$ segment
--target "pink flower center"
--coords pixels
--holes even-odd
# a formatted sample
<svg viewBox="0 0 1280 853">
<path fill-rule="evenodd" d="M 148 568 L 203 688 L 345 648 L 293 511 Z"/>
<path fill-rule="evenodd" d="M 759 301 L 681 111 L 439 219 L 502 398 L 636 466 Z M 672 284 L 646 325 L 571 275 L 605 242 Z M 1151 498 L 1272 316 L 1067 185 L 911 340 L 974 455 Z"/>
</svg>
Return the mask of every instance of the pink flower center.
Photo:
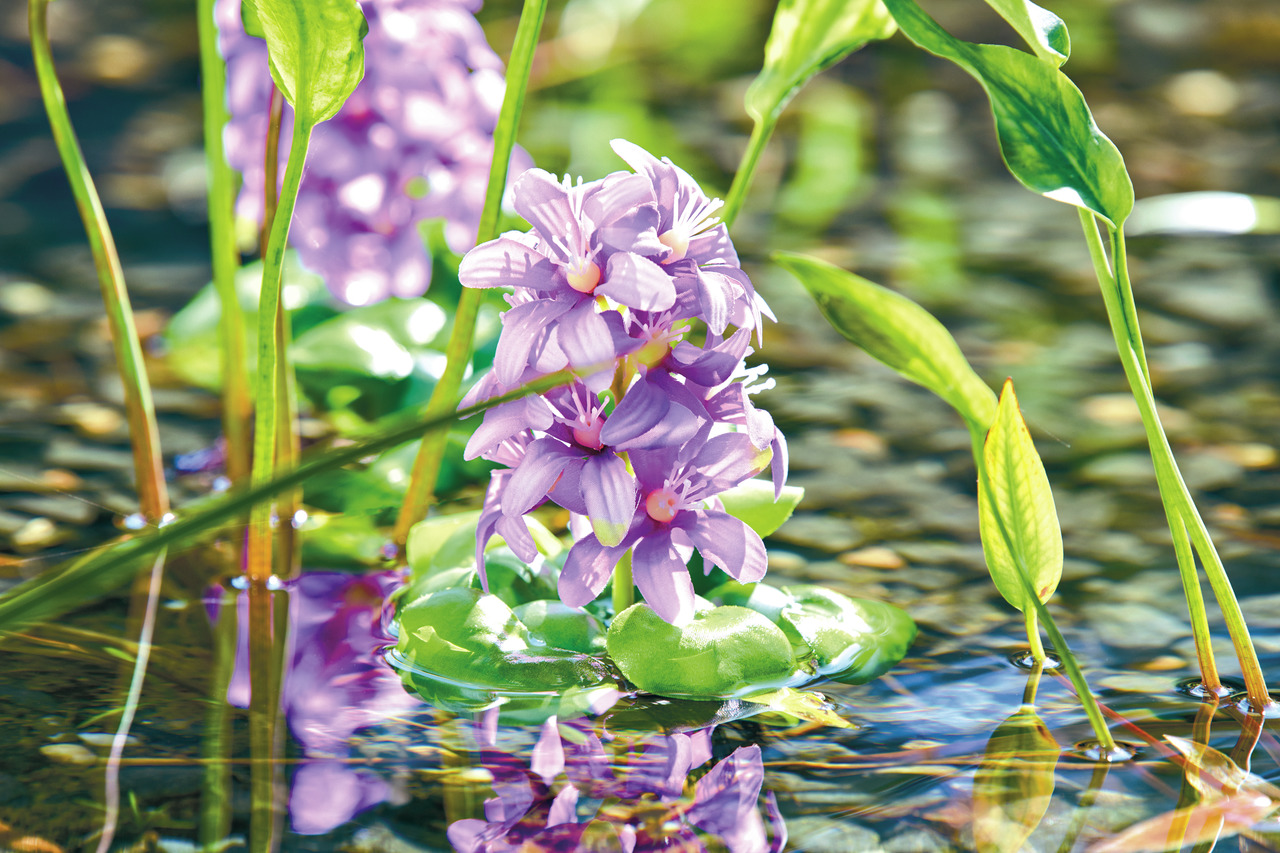
<svg viewBox="0 0 1280 853">
<path fill-rule="evenodd" d="M 647 497 L 645 503 L 645 509 L 650 518 L 660 523 L 667 523 L 673 520 L 679 509 L 679 498 L 675 491 L 667 485 L 650 493 Z"/>
<path fill-rule="evenodd" d="M 671 249 L 671 254 L 662 261 L 663 264 L 673 263 L 686 257 L 691 236 L 685 229 L 673 228 L 658 236 L 659 242 Z"/>
<path fill-rule="evenodd" d="M 601 280 L 601 269 L 594 261 L 583 259 L 567 267 L 566 276 L 569 286 L 579 293 L 587 294 L 592 293 Z"/>
<path fill-rule="evenodd" d="M 603 445 L 600 439 L 600 434 L 605 420 L 597 414 L 588 425 L 573 428 L 572 432 L 574 440 L 583 447 L 599 450 Z"/>
</svg>

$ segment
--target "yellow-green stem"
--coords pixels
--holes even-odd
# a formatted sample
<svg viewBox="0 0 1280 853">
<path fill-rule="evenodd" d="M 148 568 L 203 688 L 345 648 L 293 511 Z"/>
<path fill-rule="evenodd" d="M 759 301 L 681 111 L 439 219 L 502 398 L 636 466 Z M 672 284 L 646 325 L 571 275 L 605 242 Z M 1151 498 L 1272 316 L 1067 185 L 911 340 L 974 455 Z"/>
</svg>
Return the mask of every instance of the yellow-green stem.
<svg viewBox="0 0 1280 853">
<path fill-rule="evenodd" d="M 612 590 L 612 601 L 615 615 L 620 613 L 632 605 L 635 600 L 635 590 L 632 572 L 632 552 L 628 549 L 619 560 L 613 571 Z"/>
<path fill-rule="evenodd" d="M 276 634 L 276 621 L 273 615 L 277 594 L 263 585 L 251 584 L 246 592 L 249 600 L 249 666 L 251 691 L 249 713 L 251 811 L 248 849 L 253 853 L 271 853 L 278 847 L 280 839 L 277 829 L 282 802 L 280 791 L 279 717 L 280 685 L 278 646 L 284 639 Z"/>
<path fill-rule="evenodd" d="M 547 0 L 526 0 L 520 18 L 507 71 L 505 95 L 494 134 L 494 149 L 485 201 L 478 230 L 477 244 L 496 237 L 510 159 L 524 101 L 533 58 L 547 7 Z M 467 367 L 471 360 L 475 326 L 482 295 L 478 289 L 464 287 L 460 295 L 448 344 L 446 367 L 430 398 L 429 413 L 442 413 L 454 406 Z M 393 534 L 394 544 L 402 550 L 411 527 L 425 516 L 430 505 L 443 460 L 448 434 L 447 428 L 424 435 L 415 460 L 405 498 L 399 511 Z"/>
<path fill-rule="evenodd" d="M 1028 641 L 1033 658 L 1039 667 L 1046 659 L 1045 651 L 1039 633 L 1038 621 L 1035 610 L 1024 611 L 1024 620 Z"/>
<path fill-rule="evenodd" d="M 1025 687 L 1022 702 L 1023 706 L 1027 708 L 1034 708 L 1036 700 L 1039 685 L 1043 673 L 1044 665 L 1043 661 L 1037 660 L 1034 664 L 1029 674 L 1027 683 Z"/>
<path fill-rule="evenodd" d="M 255 408 L 254 456 L 251 482 L 257 488 L 275 479 L 278 414 L 277 403 L 284 389 L 279 386 L 278 350 L 276 331 L 280 299 L 283 258 L 312 128 L 296 118 L 279 206 L 272 225 L 267 252 L 263 260 L 263 275 L 259 305 L 257 389 L 257 404 Z M 251 585 L 265 585 L 272 569 L 271 502 L 264 502 L 253 506 L 248 536 L 247 573 Z"/>
<path fill-rule="evenodd" d="M 233 484 L 246 483 L 250 470 L 250 423 L 253 415 L 246 367 L 244 322 L 235 283 L 239 259 L 234 232 L 235 177 L 225 157 L 222 134 L 229 117 L 226 105 L 226 69 L 217 46 L 218 34 L 214 19 L 214 0 L 198 0 L 197 14 L 200 46 L 205 153 L 208 193 L 208 212 L 213 280 L 220 302 L 219 328 L 221 349 L 222 386 L 222 424 L 227 448 L 226 474 Z"/>
<path fill-rule="evenodd" d="M 103 208 L 71 123 L 63 92 L 56 76 L 47 27 L 47 0 L 31 0 L 28 7 L 30 36 L 36 73 L 43 102 L 50 121 L 53 137 L 77 204 L 92 251 L 118 367 L 124 386 L 126 415 L 130 433 L 141 511 L 153 523 L 157 523 L 168 513 L 169 504 L 160 451 L 158 431 L 145 364 L 117 251 Z"/>
<path fill-rule="evenodd" d="M 234 596 L 223 591 L 218 602 L 218 618 L 212 629 L 212 647 L 213 657 L 206 711 L 203 723 L 201 757 L 204 761 L 200 808 L 199 843 L 202 853 L 218 850 L 231 831 L 231 775 L 230 770 L 231 724 L 227 692 L 235 666 L 238 613 Z"/>
<path fill-rule="evenodd" d="M 759 162 L 776 126 L 776 119 L 767 118 L 756 122 L 730 188 L 720 217 L 727 227 L 731 227 L 740 211 Z"/>
</svg>

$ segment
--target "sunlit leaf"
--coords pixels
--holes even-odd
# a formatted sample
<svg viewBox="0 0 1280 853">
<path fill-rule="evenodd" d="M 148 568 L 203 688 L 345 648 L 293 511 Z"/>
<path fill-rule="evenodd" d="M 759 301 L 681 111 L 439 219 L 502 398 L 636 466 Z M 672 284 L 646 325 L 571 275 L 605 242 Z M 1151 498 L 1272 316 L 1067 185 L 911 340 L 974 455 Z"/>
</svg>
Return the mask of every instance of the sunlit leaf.
<svg viewBox="0 0 1280 853">
<path fill-rule="evenodd" d="M 793 600 L 782 609 L 777 622 L 784 630 L 793 629 L 813 651 L 812 664 L 819 675 L 844 683 L 861 684 L 879 677 L 904 657 L 917 633 L 916 625 L 902 609 L 881 601 L 849 597 L 817 585 L 786 586 L 783 590 Z"/>
<path fill-rule="evenodd" d="M 776 253 L 773 258 L 797 277 L 813 297 L 831 325 L 845 337 L 885 364 L 946 400 L 968 421 L 985 431 L 995 416 L 996 396 L 970 367 L 952 336 L 938 320 L 910 299 L 823 261 L 789 253 Z"/>
<path fill-rule="evenodd" d="M 781 497 L 775 500 L 772 482 L 752 478 L 718 495 L 727 512 L 745 523 L 762 537 L 772 534 L 789 518 L 803 497 L 804 489 L 792 486 L 784 486 Z"/>
<path fill-rule="evenodd" d="M 1032 708 L 1024 707 L 997 727 L 989 740 L 982 763 L 975 774 L 973 784 L 973 821 L 974 841 L 979 853 L 1001 853 L 1019 850 L 1044 818 L 1055 788 L 1055 770 L 1059 754 L 1058 744 Z"/>
<path fill-rule="evenodd" d="M 1243 793 L 1206 801 L 1187 807 L 1170 811 L 1139 823 L 1111 838 L 1089 848 L 1087 853 L 1141 853 L 1145 851 L 1168 851 L 1202 843 L 1209 843 L 1241 833 L 1265 818 L 1280 805 L 1262 794 Z"/>
<path fill-rule="evenodd" d="M 1034 56 L 1010 47 L 970 43 L 950 36 L 912 0 L 884 0 L 904 33 L 919 46 L 960 66 L 982 85 L 990 99 L 1002 154 L 1011 173 L 1029 189 L 1053 199 L 1087 208 L 1119 227 L 1133 208 L 1133 189 L 1120 153 L 1096 125 L 1080 91 L 1058 68 Z"/>
<path fill-rule="evenodd" d="M 530 637 L 547 646 L 585 653 L 597 653 L 605 650 L 605 625 L 591 613 L 578 608 L 571 608 L 557 600 L 542 599 L 520 604 L 514 608 L 515 614 L 527 628 Z"/>
<path fill-rule="evenodd" d="M 1242 768 L 1228 756 L 1213 747 L 1174 735 L 1165 735 L 1165 740 L 1187 758 L 1186 779 L 1206 799 L 1243 792 L 1261 794 L 1280 803 L 1280 789 L 1258 776 Z"/>
<path fill-rule="evenodd" d="M 745 701 L 764 705 L 777 712 L 800 719 L 838 728 L 856 728 L 853 724 L 841 717 L 830 704 L 820 694 L 789 688 L 782 688 L 778 690 L 746 696 Z"/>
<path fill-rule="evenodd" d="M 1065 24 L 1056 14 L 1027 0 L 987 0 L 988 4 L 1002 16 L 1022 37 L 1040 58 L 1060 67 L 1068 58 L 1070 53 L 1070 39 Z"/>
<path fill-rule="evenodd" d="M 1023 571 L 1042 602 L 1047 602 L 1056 588 L 1061 575 L 1063 558 L 1062 537 L 1052 493 L 1045 470 L 1021 415 L 1011 381 L 1006 381 L 995 419 L 988 434 L 983 453 L 985 476 L 979 483 L 980 532 L 987 564 L 997 589 L 1011 605 L 1020 610 L 1033 606 L 1026 599 L 1019 573 Z"/>
<path fill-rule="evenodd" d="M 795 93 L 812 77 L 870 41 L 890 37 L 897 27 L 880 0 L 783 0 L 779 4 L 766 46 L 763 69 L 748 89 L 746 96 L 746 110 L 758 122 L 774 121 Z"/>
<path fill-rule="evenodd" d="M 614 618 L 607 635 L 607 651 L 624 676 L 640 689 L 657 695 L 696 698 L 727 698 L 749 687 L 775 685 L 793 675 L 797 667 L 789 640 L 778 627 L 761 614 L 743 607 L 725 606 L 699 612 L 689 624 L 680 627 L 665 622 L 648 604 L 638 603 Z"/>
<path fill-rule="evenodd" d="M 304 125 L 314 125 L 335 115 L 363 77 L 364 71 L 363 39 L 369 28 L 356 0 L 243 0 L 260 26 L 267 45 L 271 74 L 281 92 L 294 108 L 297 119 Z"/>
</svg>

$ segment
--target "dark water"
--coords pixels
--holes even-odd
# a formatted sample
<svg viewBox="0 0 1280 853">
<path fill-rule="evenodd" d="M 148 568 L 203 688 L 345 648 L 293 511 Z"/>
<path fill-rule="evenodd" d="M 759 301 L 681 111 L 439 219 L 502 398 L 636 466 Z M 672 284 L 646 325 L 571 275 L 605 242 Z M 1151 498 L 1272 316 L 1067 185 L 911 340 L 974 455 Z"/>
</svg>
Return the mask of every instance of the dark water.
<svg viewBox="0 0 1280 853">
<path fill-rule="evenodd" d="M 549 784 L 532 766 L 541 729 L 449 715 L 411 700 L 381 661 L 375 604 L 389 580 L 318 575 L 290 594 L 297 629 L 284 701 L 291 732 L 278 765 L 284 850 L 449 850 L 448 826 L 481 817 L 552 849 L 615 849 L 631 826 L 642 849 L 696 840 L 711 849 L 745 850 L 786 833 L 790 850 L 906 852 L 973 849 L 992 733 L 1019 710 L 1028 675 L 1008 661 L 1024 644 L 1021 617 L 997 597 L 982 563 L 968 435 L 949 408 L 842 343 L 792 280 L 766 260 L 771 248 L 815 252 L 910 294 L 940 316 L 993 387 L 1011 375 L 1054 487 L 1068 557 L 1053 612 L 1101 701 L 1150 738 L 1199 736 L 1267 780 L 1280 780 L 1280 746 L 1266 728 L 1252 750 L 1249 721 L 1228 701 L 1213 715 L 1175 686 L 1195 673 L 1194 648 L 1151 468 L 1072 211 L 1026 193 L 1003 174 L 977 87 L 898 41 L 859 54 L 795 102 L 737 230 L 748 269 L 780 319 L 763 348 L 779 384 L 761 400 L 791 437 L 793 482 L 808 493 L 799 513 L 769 542 L 773 582 L 810 582 L 903 606 L 922 631 L 906 661 L 872 685 L 820 687 L 852 730 L 813 726 L 739 708 L 684 711 L 688 725 L 722 719 L 709 734 L 647 731 L 605 714 L 542 736 L 566 756 Z M 0 16 L 0 204 L 0 582 L 8 586 L 114 534 L 113 521 L 134 509 L 123 426 L 87 250 L 45 133 L 16 6 Z M 1230 572 L 1267 672 L 1280 667 L 1280 488 L 1276 310 L 1280 241 L 1265 221 L 1246 234 L 1131 235 L 1134 282 L 1158 399 L 1176 453 Z M 1076 48 L 1069 69 L 1128 162 L 1140 198 L 1200 189 L 1280 196 L 1275 154 L 1280 97 L 1280 15 L 1271 3 L 1142 2 L 1064 9 Z M 55 19 L 73 114 L 108 204 L 146 335 L 207 279 L 198 173 L 198 95 L 186 5 L 57 2 Z M 738 100 L 768 25 L 763 13 L 705 43 L 671 38 L 678 4 L 654 1 L 598 68 L 562 57 L 537 82 L 523 140 L 541 166 L 593 175 L 612 167 L 604 140 L 619 134 L 646 141 L 722 190 L 744 133 Z M 250 835 L 250 720 L 226 689 L 232 636 L 211 623 L 209 583 L 227 570 L 225 553 L 207 545 L 172 555 L 153 660 L 120 775 L 124 796 L 116 849 L 190 850 L 215 791 L 228 790 L 232 850 Z M 133 651 L 125 591 L 64 619 L 0 641 L 0 823 L 0 850 L 30 835 L 67 850 L 93 849 L 101 823 L 105 761 Z M 1184 774 L 1136 731 L 1115 722 L 1118 737 L 1145 745 L 1138 760 L 1100 772 L 1071 749 L 1092 734 L 1068 685 L 1045 674 L 1036 703 L 1057 764 L 1032 760 L 1012 778 L 1040 780 L 1044 813 L 1024 849 L 1079 850 L 1179 804 Z M 216 402 L 167 378 L 161 352 L 154 363 L 167 459 L 208 446 L 216 432 Z M 1225 831 L 1217 849 L 1276 850 L 1265 814 L 1245 836 Z M 956 34 L 987 39 L 965 3 L 933 9 Z M 1236 674 L 1225 629 L 1210 604 L 1222 669 Z M 179 500 L 207 492 L 208 476 L 174 477 Z M 495 44 L 512 31 L 509 8 L 486 11 Z M 604 841 L 574 826 L 594 814 L 614 828 Z M 573 784 L 575 820 L 547 829 L 558 794 L 562 818 Z M 861 145 L 825 149 L 824 122 Z M 1028 754 L 1006 725 L 995 744 Z M 725 4 L 710 3 L 704 18 L 733 17 Z M 573 31 L 569 14 L 548 24 L 560 36 Z M 220 746 L 213 741 L 221 712 L 230 728 Z"/>
</svg>

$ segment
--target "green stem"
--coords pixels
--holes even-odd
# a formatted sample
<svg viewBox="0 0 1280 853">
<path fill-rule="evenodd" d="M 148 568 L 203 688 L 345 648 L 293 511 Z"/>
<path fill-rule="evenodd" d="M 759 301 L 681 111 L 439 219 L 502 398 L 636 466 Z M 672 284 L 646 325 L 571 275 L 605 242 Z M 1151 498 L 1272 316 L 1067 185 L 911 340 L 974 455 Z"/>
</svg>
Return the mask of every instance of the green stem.
<svg viewBox="0 0 1280 853">
<path fill-rule="evenodd" d="M 478 230 L 477 245 L 496 237 L 510 159 L 525 98 L 533 59 L 547 7 L 547 0 L 526 0 L 520 18 L 507 71 L 506 91 L 494 135 L 494 149 L 486 195 Z M 460 295 L 446 352 L 446 367 L 431 396 L 428 411 L 439 414 L 454 406 L 467 367 L 471 360 L 476 319 L 482 298 L 480 289 L 464 287 Z M 393 542 L 402 549 L 411 527 L 425 516 L 432 499 L 444 455 L 448 433 L 442 428 L 423 437 L 394 529 Z"/>
<path fill-rule="evenodd" d="M 285 638 L 276 632 L 275 607 L 283 603 L 277 600 L 278 594 L 262 585 L 251 585 L 246 592 L 249 598 L 249 666 L 251 691 L 249 712 L 251 813 L 249 835 L 249 850 L 253 853 L 271 853 L 279 846 L 278 824 L 282 806 L 279 743 L 280 662 L 279 649 Z"/>
<path fill-rule="evenodd" d="M 225 158 L 222 133 L 229 117 L 226 105 L 226 68 L 217 47 L 218 34 L 214 18 L 214 0 L 198 0 L 197 14 L 200 43 L 204 136 L 208 189 L 208 212 L 214 285 L 220 300 L 220 329 L 222 368 L 222 426 L 227 445 L 227 475 L 233 484 L 242 484 L 250 473 L 250 450 L 249 427 L 253 415 L 245 357 L 245 331 L 235 281 L 239 258 L 234 232 L 235 176 Z"/>
<path fill-rule="evenodd" d="M 152 523 L 157 523 L 168 513 L 169 503 L 162 464 L 157 424 L 143 356 L 117 251 L 100 201 L 70 120 L 63 92 L 56 76 L 47 27 L 47 0 L 31 0 L 28 7 L 30 36 L 35 67 L 43 102 L 51 124 L 52 134 L 75 198 L 89 241 L 104 301 L 117 363 L 124 386 L 126 415 L 132 442 L 133 457 L 141 510 Z"/>
<path fill-rule="evenodd" d="M 280 393 L 277 336 L 277 313 L 280 309 L 282 263 L 312 128 L 295 116 L 294 129 L 277 212 L 272 224 L 267 253 L 263 260 L 263 275 L 259 305 L 257 399 L 255 410 L 254 455 L 251 481 L 254 486 L 261 487 L 275 478 L 278 415 L 277 404 Z M 251 514 L 248 542 L 247 574 L 251 584 L 265 585 L 272 569 L 271 503 L 265 502 L 254 506 Z"/>
<path fill-rule="evenodd" d="M 213 658 L 208 701 L 202 731 L 203 782 L 201 792 L 199 844 L 202 853 L 218 850 L 231 831 L 231 773 L 228 759 L 231 747 L 231 728 L 227 691 L 235 665 L 238 614 L 235 597 L 224 592 L 219 599 L 218 619 L 213 628 Z"/>
<path fill-rule="evenodd" d="M 1203 687 L 1216 696 L 1221 695 L 1223 690 L 1212 647 L 1212 639 L 1198 574 L 1195 570 L 1195 560 L 1185 525 L 1179 515 L 1169 512 L 1166 506 L 1166 517 L 1172 536 L 1175 553 L 1189 614 Z"/>
<path fill-rule="evenodd" d="M 1202 602 L 1197 606 L 1199 583 L 1192 566 L 1185 565 L 1190 552 L 1185 548 L 1178 548 L 1179 526 L 1171 522 L 1177 518 L 1200 559 L 1222 611 L 1244 678 L 1250 703 L 1254 710 L 1261 712 L 1276 708 L 1267 691 L 1264 677 L 1244 619 L 1220 558 L 1179 470 L 1158 415 L 1145 359 L 1128 272 L 1123 233 L 1110 228 L 1112 269 L 1098 275 L 1110 324 L 1124 370 L 1139 409 L 1151 453 L 1161 500 L 1170 519 L 1192 618 L 1205 624 L 1194 632 L 1198 642 L 1209 636 Z M 1096 218 L 1082 210 L 1080 214 L 1091 253 L 1097 266 L 1099 251 L 1092 245 L 1098 239 Z M 1201 652 L 1198 647 L 1198 654 L 1203 661 L 1212 651 Z M 1206 682 L 1217 673 L 1202 673 Z"/>
<path fill-rule="evenodd" d="M 736 172 L 721 213 L 721 221 L 730 229 L 744 202 L 749 187 L 760 159 L 776 126 L 776 118 L 766 118 L 755 123 L 745 151 Z"/>
<path fill-rule="evenodd" d="M 1047 659 L 1039 633 L 1038 622 L 1035 610 L 1024 611 L 1024 619 L 1028 641 L 1033 658 L 1040 666 Z"/>
<path fill-rule="evenodd" d="M 635 598 L 635 590 L 632 573 L 632 550 L 627 550 L 619 560 L 613 571 L 612 590 L 612 600 L 615 616 L 634 604 Z"/>
</svg>

